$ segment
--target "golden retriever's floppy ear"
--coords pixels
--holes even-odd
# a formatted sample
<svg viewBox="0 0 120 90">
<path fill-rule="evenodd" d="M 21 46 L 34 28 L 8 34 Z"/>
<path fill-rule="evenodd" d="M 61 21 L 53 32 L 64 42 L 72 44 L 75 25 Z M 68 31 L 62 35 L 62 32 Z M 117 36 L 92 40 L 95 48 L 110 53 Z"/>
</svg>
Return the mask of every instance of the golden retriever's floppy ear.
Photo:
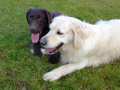
<svg viewBox="0 0 120 90">
<path fill-rule="evenodd" d="M 85 37 L 85 35 L 83 31 L 79 29 L 81 28 L 79 26 L 75 26 L 72 28 L 73 38 L 73 44 L 74 48 L 78 49 L 79 47 L 80 49 L 80 46 L 83 41 Z"/>
</svg>

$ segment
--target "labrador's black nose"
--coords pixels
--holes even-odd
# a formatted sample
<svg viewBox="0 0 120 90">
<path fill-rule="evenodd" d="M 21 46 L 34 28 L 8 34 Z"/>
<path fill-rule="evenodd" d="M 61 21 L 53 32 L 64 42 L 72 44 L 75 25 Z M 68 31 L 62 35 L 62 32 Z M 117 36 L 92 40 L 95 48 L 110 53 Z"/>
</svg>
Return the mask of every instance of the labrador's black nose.
<svg viewBox="0 0 120 90">
<path fill-rule="evenodd" d="M 37 33 L 39 32 L 35 29 L 32 28 L 30 29 L 31 33 Z"/>
<path fill-rule="evenodd" d="M 35 27 L 30 26 L 30 32 L 33 33 L 39 33 L 38 29 Z"/>
<path fill-rule="evenodd" d="M 29 27 L 29 28 L 32 34 L 33 33 L 38 33 L 38 30 L 37 25 L 34 21 L 34 23 L 31 23 Z"/>
<path fill-rule="evenodd" d="M 45 45 L 47 45 L 47 39 L 46 38 L 42 38 L 40 41 L 41 48 L 42 46 L 44 49 Z"/>
</svg>

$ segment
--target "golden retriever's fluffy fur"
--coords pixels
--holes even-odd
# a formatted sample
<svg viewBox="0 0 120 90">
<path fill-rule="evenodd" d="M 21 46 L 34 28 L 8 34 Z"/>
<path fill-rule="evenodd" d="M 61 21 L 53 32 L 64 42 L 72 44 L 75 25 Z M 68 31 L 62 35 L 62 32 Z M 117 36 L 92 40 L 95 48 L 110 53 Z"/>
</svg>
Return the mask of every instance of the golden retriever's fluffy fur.
<svg viewBox="0 0 120 90">
<path fill-rule="evenodd" d="M 63 16 L 59 16 L 55 18 L 54 19 L 50 26 L 50 32 L 45 36 L 42 38 L 47 40 L 47 44 L 43 47 L 48 48 L 55 48 L 61 43 L 63 43 L 63 46 L 60 48 L 59 49 L 61 52 L 61 62 L 65 64 L 64 65 L 44 75 L 44 80 L 54 81 L 55 80 L 59 79 L 59 78 L 75 71 L 75 70 L 79 70 L 86 67 L 91 66 L 93 66 L 94 67 L 99 65 L 102 64 L 108 63 L 114 60 L 120 56 L 120 20 L 116 19 L 107 21 L 100 21 L 95 24 L 90 24 L 79 20 L 73 17 Z"/>
</svg>

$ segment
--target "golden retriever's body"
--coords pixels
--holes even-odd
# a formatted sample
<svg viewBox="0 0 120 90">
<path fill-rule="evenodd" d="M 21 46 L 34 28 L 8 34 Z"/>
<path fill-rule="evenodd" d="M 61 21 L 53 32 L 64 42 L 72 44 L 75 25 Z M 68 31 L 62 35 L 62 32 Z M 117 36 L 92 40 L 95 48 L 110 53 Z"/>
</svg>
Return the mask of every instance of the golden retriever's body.
<svg viewBox="0 0 120 90">
<path fill-rule="evenodd" d="M 85 22 L 83 22 L 75 18 L 66 16 L 60 16 L 56 18 L 55 18 L 50 26 L 51 31 L 43 38 L 47 38 L 47 45 L 44 47 L 50 48 L 54 48 L 62 42 L 64 44 L 60 49 L 62 55 L 61 56 L 61 62 L 66 64 L 44 75 L 44 80 L 46 80 L 53 81 L 58 79 L 63 76 L 68 74 L 76 70 L 79 70 L 85 67 L 92 66 L 97 66 L 101 64 L 108 63 L 114 60 L 116 60 L 116 58 L 119 58 L 120 54 L 120 20 L 101 21 L 100 21 L 93 25 Z M 57 31 L 62 32 L 62 35 L 56 35 L 56 33 Z M 51 42 L 54 41 L 56 42 Z"/>
</svg>

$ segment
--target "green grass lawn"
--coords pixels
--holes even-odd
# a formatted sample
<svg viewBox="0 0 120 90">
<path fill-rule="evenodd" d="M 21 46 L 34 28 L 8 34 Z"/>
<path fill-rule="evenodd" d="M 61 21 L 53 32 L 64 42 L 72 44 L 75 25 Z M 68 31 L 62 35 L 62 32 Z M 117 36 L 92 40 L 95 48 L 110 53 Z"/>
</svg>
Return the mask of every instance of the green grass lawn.
<svg viewBox="0 0 120 90">
<path fill-rule="evenodd" d="M 43 81 L 42 76 L 47 72 L 53 69 L 54 68 L 60 66 L 58 65 L 53 65 L 49 63 L 48 62 L 46 57 L 39 58 L 34 56 L 29 52 L 29 48 L 28 47 L 30 43 L 30 35 L 28 31 L 28 26 L 26 20 L 25 14 L 28 9 L 32 7 L 43 8 L 47 9 L 50 11 L 58 11 L 67 15 L 76 17 L 82 20 L 93 23 L 98 20 L 101 19 L 106 19 L 106 20 L 114 18 L 120 18 L 120 0 L 0 0 L 0 90 L 120 90 L 120 62 L 116 62 L 112 64 L 104 65 L 101 66 L 96 68 L 87 68 L 76 72 L 64 77 L 57 81 L 53 82 L 47 82 Z"/>
</svg>

